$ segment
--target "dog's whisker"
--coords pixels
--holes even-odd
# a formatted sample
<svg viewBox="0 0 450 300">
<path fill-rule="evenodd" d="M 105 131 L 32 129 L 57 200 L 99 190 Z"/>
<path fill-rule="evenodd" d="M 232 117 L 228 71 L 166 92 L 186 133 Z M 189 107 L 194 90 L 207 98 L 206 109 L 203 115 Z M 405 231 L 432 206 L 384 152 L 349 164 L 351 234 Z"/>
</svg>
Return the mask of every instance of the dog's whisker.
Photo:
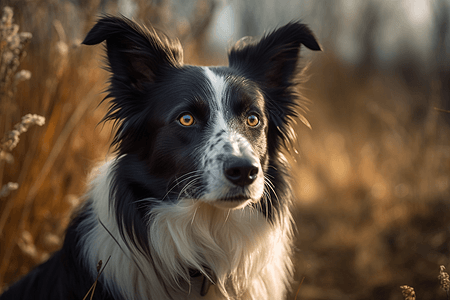
<svg viewBox="0 0 450 300">
<path fill-rule="evenodd" d="M 268 211 L 268 207 L 269 203 L 268 202 L 268 198 L 270 198 L 270 196 L 267 192 L 265 187 L 264 189 L 262 201 L 264 201 L 265 205 L 265 215 L 266 219 L 267 219 L 269 215 Z M 260 204 L 259 204 L 260 206 L 262 205 Z"/>
<path fill-rule="evenodd" d="M 199 176 L 204 172 L 201 170 L 196 170 L 189 172 L 179 177 L 177 177 L 172 181 L 177 183 L 174 185 L 176 186 L 187 180 L 192 176 Z"/>
<path fill-rule="evenodd" d="M 179 198 L 180 197 L 184 194 L 188 197 L 191 195 L 189 193 L 188 195 L 188 190 L 192 187 L 194 187 L 198 180 L 197 178 L 194 178 L 185 185 L 182 189 L 179 194 Z"/>
<path fill-rule="evenodd" d="M 173 181 L 176 182 L 169 190 L 163 198 L 167 196 L 173 189 L 184 182 L 193 178 L 200 177 L 201 177 L 202 173 L 201 171 L 197 171 L 194 173 L 195 172 L 189 172 L 192 173 L 188 175 L 186 174 L 179 178 Z M 194 174 L 196 173 L 200 173 L 198 174 Z M 185 177 L 182 179 L 180 178 Z"/>
<path fill-rule="evenodd" d="M 268 174 L 265 174 L 264 176 L 264 180 L 266 183 L 272 187 L 275 187 L 273 183 L 271 181 L 269 177 L 273 177 L 272 178 L 274 177 Z"/>
<path fill-rule="evenodd" d="M 178 182 L 170 189 L 168 191 L 164 196 L 162 199 L 162 200 L 166 200 L 165 199 L 170 193 L 171 192 L 179 185 L 185 181 L 193 179 L 200 179 L 201 177 L 201 173 L 200 175 L 196 174 L 197 175 L 192 175 Z M 202 171 L 198 171 L 199 173 Z M 194 172 L 189 172 L 192 173 Z"/>
<path fill-rule="evenodd" d="M 144 198 L 137 200 L 133 201 L 134 203 L 147 202 L 152 202 L 152 199 L 155 200 L 157 199 L 149 197 L 148 198 Z"/>
<path fill-rule="evenodd" d="M 276 198 L 277 201 L 279 201 L 279 199 L 277 194 L 272 183 L 271 183 L 270 179 L 266 178 L 265 177 L 265 182 L 269 183 L 267 185 L 270 189 Z"/>
<path fill-rule="evenodd" d="M 188 198 L 190 196 L 187 192 L 190 187 L 195 186 L 196 182 L 199 178 L 194 178 L 185 185 L 179 193 L 177 200 L 178 202 L 180 199 L 185 193 Z"/>
</svg>

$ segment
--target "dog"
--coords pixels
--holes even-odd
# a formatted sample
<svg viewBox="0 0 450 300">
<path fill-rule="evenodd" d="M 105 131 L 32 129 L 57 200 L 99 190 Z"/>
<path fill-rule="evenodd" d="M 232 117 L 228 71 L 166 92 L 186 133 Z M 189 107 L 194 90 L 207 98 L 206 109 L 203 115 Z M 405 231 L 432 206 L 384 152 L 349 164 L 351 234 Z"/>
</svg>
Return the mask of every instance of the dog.
<svg viewBox="0 0 450 300">
<path fill-rule="evenodd" d="M 95 45 L 106 41 L 107 68 L 111 74 L 106 99 L 110 105 L 104 121 L 114 121 L 115 133 L 112 144 L 116 152 L 114 157 L 98 168 L 92 177 L 85 201 L 75 214 L 67 230 L 62 249 L 7 290 L 1 299 L 105 299 L 259 299 L 285 299 L 292 281 L 293 267 L 291 260 L 293 220 L 290 211 L 292 196 L 290 189 L 287 161 L 281 151 L 292 138 L 292 120 L 298 116 L 299 96 L 297 89 L 301 44 L 312 50 L 322 50 L 312 31 L 304 24 L 293 21 L 265 35 L 258 41 L 241 40 L 228 51 L 229 66 L 205 67 L 183 64 L 183 50 L 179 41 L 124 17 L 105 15 L 100 18 L 82 42 L 86 45 Z"/>
</svg>

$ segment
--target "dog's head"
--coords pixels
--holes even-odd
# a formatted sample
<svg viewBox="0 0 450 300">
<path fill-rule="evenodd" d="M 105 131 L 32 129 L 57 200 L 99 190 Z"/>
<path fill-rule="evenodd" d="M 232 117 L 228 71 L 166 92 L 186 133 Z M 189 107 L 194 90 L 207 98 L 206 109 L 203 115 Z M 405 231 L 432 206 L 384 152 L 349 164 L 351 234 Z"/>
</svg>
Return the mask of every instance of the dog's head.
<svg viewBox="0 0 450 300">
<path fill-rule="evenodd" d="M 117 127 L 114 143 L 122 162 L 117 173 L 121 180 L 129 184 L 134 198 L 153 198 L 168 201 L 188 198 L 206 202 L 216 207 L 235 208 L 258 202 L 263 196 L 266 184 L 265 174 L 278 158 L 280 147 L 289 139 L 290 121 L 296 114 L 296 99 L 295 82 L 301 44 L 312 50 L 321 50 L 308 26 L 295 22 L 290 23 L 266 35 L 258 42 L 239 42 L 229 51 L 229 67 L 197 67 L 183 64 L 183 51 L 179 42 L 168 38 L 152 29 L 141 26 L 128 19 L 107 16 L 99 20 L 89 33 L 83 43 L 89 45 L 98 44 L 105 40 L 109 70 L 111 74 L 108 98 L 112 102 L 105 120 L 115 120 Z"/>
</svg>

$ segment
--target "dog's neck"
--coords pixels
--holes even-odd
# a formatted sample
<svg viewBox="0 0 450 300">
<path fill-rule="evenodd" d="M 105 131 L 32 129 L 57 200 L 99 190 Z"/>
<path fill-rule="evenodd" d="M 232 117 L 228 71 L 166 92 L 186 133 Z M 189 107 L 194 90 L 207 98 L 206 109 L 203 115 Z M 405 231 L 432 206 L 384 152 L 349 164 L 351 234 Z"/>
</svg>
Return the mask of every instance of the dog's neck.
<svg viewBox="0 0 450 300">
<path fill-rule="evenodd" d="M 287 283 L 289 273 L 284 270 L 290 266 L 288 250 L 290 235 L 287 229 L 269 223 L 259 211 L 249 206 L 238 210 L 223 210 L 195 200 L 183 199 L 176 203 L 162 203 L 152 208 L 148 215 L 148 230 L 151 258 L 143 254 L 121 238 L 114 214 L 110 208 L 109 192 L 111 177 L 111 162 L 103 166 L 95 179 L 89 197 L 92 214 L 80 224 L 79 229 L 84 236 L 83 253 L 86 266 L 96 275 L 96 264 L 100 260 L 112 259 L 101 277 L 101 283 L 118 296 L 130 299 L 183 299 L 230 299 L 238 297 L 253 299 L 253 294 L 261 294 L 260 299 L 267 299 L 268 290 L 285 289 L 267 282 L 268 275 L 262 276 L 261 272 L 271 272 L 273 276 L 284 276 Z M 202 276 L 192 277 L 189 270 L 197 270 Z M 215 283 L 212 288 L 208 288 L 208 280 Z M 260 287 L 261 291 L 252 291 L 256 285 Z M 284 261 L 273 262 L 274 258 Z M 154 291 L 161 291 L 160 296 Z M 255 281 L 261 282 L 255 285 Z"/>
</svg>

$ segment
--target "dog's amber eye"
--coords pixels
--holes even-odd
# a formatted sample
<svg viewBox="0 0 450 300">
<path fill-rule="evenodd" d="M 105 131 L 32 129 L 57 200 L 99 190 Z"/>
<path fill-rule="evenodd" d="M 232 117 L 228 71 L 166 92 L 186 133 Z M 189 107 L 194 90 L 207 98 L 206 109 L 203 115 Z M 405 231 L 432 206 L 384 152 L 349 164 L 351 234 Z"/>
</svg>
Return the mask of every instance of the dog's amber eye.
<svg viewBox="0 0 450 300">
<path fill-rule="evenodd" d="M 258 125 L 259 124 L 259 120 L 258 116 L 257 116 L 253 114 L 247 117 L 247 123 L 250 127 L 254 127 Z"/>
<path fill-rule="evenodd" d="M 179 119 L 180 124 L 184 126 L 190 126 L 194 124 L 194 117 L 192 115 L 188 114 L 183 114 Z"/>
</svg>

